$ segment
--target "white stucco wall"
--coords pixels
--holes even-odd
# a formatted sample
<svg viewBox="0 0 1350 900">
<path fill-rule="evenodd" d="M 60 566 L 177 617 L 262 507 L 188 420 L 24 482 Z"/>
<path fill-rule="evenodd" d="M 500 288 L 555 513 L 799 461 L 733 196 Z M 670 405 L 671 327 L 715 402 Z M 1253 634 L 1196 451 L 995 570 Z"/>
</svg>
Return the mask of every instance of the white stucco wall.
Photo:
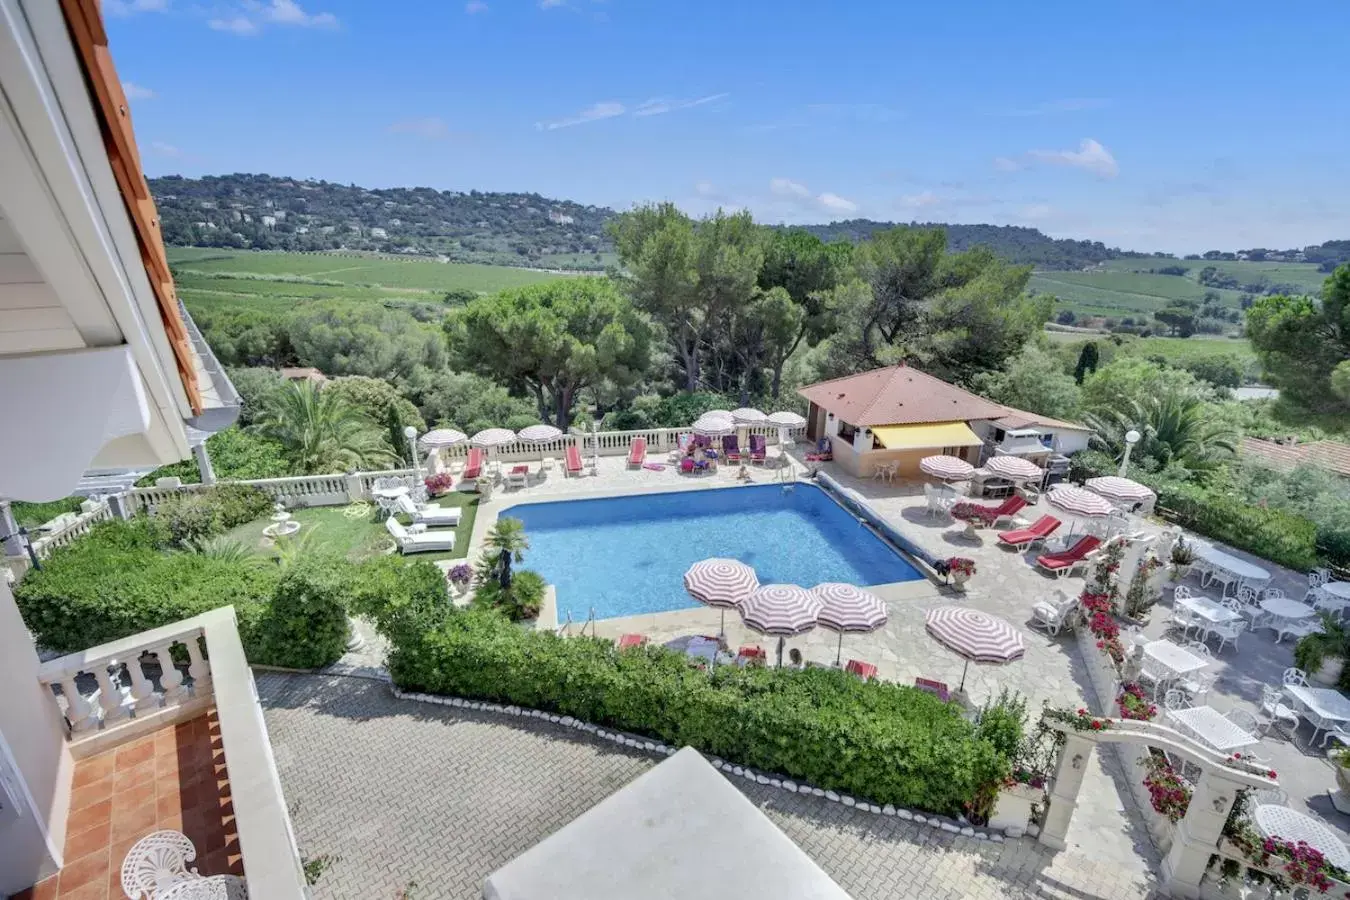
<svg viewBox="0 0 1350 900">
<path fill-rule="evenodd" d="M 60 848 L 64 845 L 73 763 L 65 741 L 60 715 L 49 691 L 38 682 L 39 662 L 8 585 L 0 578 L 0 686 L 0 734 L 19 770 L 9 775 L 18 785 L 20 813 L 16 818 L 7 810 L 0 814 L 0 895 L 15 893 L 58 871 Z"/>
</svg>

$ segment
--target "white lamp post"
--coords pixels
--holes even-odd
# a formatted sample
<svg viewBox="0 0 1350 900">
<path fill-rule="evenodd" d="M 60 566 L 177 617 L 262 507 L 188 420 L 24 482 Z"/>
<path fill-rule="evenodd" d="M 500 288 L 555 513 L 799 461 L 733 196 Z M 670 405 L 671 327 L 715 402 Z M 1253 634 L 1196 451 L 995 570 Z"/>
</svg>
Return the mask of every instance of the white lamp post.
<svg viewBox="0 0 1350 900">
<path fill-rule="evenodd" d="M 405 427 L 404 434 L 408 441 L 411 453 L 412 467 L 417 478 L 421 479 L 421 471 L 418 454 L 418 450 L 416 441 L 417 437 L 417 430 L 414 426 L 410 425 Z"/>
<path fill-rule="evenodd" d="M 1134 445 L 1141 439 L 1141 435 L 1137 430 L 1131 429 L 1126 433 L 1125 438 L 1126 446 L 1118 472 L 1119 477 L 1125 477 L 1128 467 L 1131 452 Z"/>
</svg>

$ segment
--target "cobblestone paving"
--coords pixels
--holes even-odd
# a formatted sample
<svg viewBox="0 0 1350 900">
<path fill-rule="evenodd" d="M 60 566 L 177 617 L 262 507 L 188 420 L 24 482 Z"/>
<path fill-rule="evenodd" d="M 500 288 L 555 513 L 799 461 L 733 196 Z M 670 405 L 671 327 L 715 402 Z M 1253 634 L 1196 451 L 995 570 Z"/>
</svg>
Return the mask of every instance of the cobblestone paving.
<svg viewBox="0 0 1350 900">
<path fill-rule="evenodd" d="M 386 900 L 414 882 L 416 898 L 479 898 L 484 877 L 655 764 L 651 757 L 547 724 L 397 700 L 380 681 L 337 676 L 258 673 L 257 682 L 276 759 L 303 855 L 337 857 L 314 889 L 315 899 Z M 1029 840 L 992 844 L 735 779 L 737 786 L 855 898 L 1146 897 L 1153 891 L 1147 868 L 1157 864 L 1147 851 L 1133 861 L 1103 860 L 1074 851 L 1056 854 Z"/>
</svg>

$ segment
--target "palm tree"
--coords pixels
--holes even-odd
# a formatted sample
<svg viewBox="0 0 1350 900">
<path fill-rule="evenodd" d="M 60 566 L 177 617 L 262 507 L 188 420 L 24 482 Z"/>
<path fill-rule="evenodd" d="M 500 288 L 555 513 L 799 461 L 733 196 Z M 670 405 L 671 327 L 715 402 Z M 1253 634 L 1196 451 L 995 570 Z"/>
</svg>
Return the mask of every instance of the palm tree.
<svg viewBox="0 0 1350 900">
<path fill-rule="evenodd" d="M 389 463 L 395 458 L 386 446 L 378 426 L 337 394 L 326 392 L 309 382 L 291 383 L 277 394 L 256 427 L 264 435 L 280 443 L 295 474 L 320 474 L 344 471 L 365 465 Z"/>
<path fill-rule="evenodd" d="M 1120 408 L 1099 410 L 1087 416 L 1087 424 L 1095 430 L 1094 440 L 1100 447 L 1117 456 L 1123 455 L 1126 434 L 1130 430 L 1137 430 L 1141 437 L 1133 452 L 1135 459 L 1152 458 L 1160 468 L 1177 465 L 1196 472 L 1210 471 L 1225 457 L 1235 454 L 1238 436 L 1232 428 L 1208 418 L 1205 402 L 1200 398 L 1179 392 L 1169 392 L 1140 399 L 1127 399 Z"/>
<path fill-rule="evenodd" d="M 484 549 L 479 559 L 476 576 L 479 583 L 490 581 L 500 574 L 502 552 L 507 552 L 514 563 L 521 563 L 524 558 L 524 551 L 529 549 L 530 544 L 521 520 L 507 517 L 499 519 L 484 537 Z"/>
</svg>

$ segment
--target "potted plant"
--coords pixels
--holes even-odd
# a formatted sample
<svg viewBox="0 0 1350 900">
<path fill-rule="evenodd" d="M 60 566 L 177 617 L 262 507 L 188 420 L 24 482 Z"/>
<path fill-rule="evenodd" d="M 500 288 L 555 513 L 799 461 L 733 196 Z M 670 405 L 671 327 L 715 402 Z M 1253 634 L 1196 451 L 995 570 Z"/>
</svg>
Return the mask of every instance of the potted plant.
<svg viewBox="0 0 1350 900">
<path fill-rule="evenodd" d="M 440 472 L 432 474 L 425 478 L 424 483 L 429 496 L 436 497 L 453 490 L 454 480 L 453 475 L 447 472 Z"/>
<path fill-rule="evenodd" d="M 1185 541 L 1184 537 L 1178 536 L 1176 543 L 1172 547 L 1170 556 L 1171 570 L 1171 577 L 1173 581 L 1181 581 L 1188 573 L 1195 560 L 1196 556 L 1193 547 Z"/>
<path fill-rule="evenodd" d="M 1350 813 L 1350 748 L 1344 747 L 1339 747 L 1328 752 L 1328 758 L 1334 764 L 1336 779 L 1339 790 L 1330 794 L 1334 806 L 1339 812 Z"/>
<path fill-rule="evenodd" d="M 1300 639 L 1294 649 L 1295 665 L 1307 673 L 1313 681 L 1326 685 L 1335 685 L 1340 680 L 1346 657 L 1350 655 L 1350 634 L 1342 623 L 1329 613 L 1322 612 L 1321 632 L 1309 634 Z"/>
<path fill-rule="evenodd" d="M 977 528 L 991 526 L 995 520 L 993 510 L 980 504 L 976 504 L 966 501 L 955 503 L 949 513 L 955 519 L 966 523 L 964 536 L 971 539 L 978 540 Z"/>
<path fill-rule="evenodd" d="M 1034 806 L 1044 800 L 1046 781 L 1044 776 L 1022 767 L 1014 767 L 1012 774 L 1003 784 L 998 793 L 993 811 L 988 820 L 988 827 L 1014 837 L 1024 834 L 1032 815 Z"/>
<path fill-rule="evenodd" d="M 462 596 L 468 589 L 474 575 L 472 567 L 467 563 L 461 562 L 451 567 L 447 573 L 447 580 L 454 589 L 457 595 Z"/>
<path fill-rule="evenodd" d="M 959 590 L 963 590 L 966 583 L 976 572 L 975 562 L 967 558 L 953 557 L 946 560 L 946 568 L 954 586 Z"/>
<path fill-rule="evenodd" d="M 493 480 L 490 476 L 482 475 L 477 478 L 474 483 L 476 491 L 481 495 L 484 500 L 489 499 L 491 495 L 493 487 Z"/>
</svg>

